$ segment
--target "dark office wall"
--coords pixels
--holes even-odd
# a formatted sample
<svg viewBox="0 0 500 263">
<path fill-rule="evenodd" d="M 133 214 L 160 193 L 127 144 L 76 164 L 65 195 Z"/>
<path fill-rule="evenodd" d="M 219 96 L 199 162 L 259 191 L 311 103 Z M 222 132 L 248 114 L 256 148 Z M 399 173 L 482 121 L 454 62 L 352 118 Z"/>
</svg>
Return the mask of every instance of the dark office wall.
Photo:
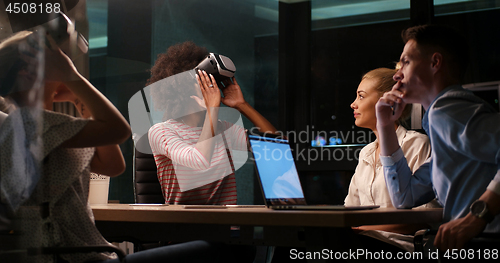
<svg viewBox="0 0 500 263">
<path fill-rule="evenodd" d="M 394 68 L 395 64 L 399 59 L 404 46 L 400 36 L 401 31 L 410 26 L 412 22 L 408 20 L 384 23 L 313 31 L 311 43 L 311 106 L 312 112 L 310 122 L 318 130 L 328 131 L 335 130 L 351 131 L 354 121 L 350 105 L 355 98 L 355 92 L 363 74 L 370 70 L 380 67 Z M 500 80 L 500 19 L 500 10 L 491 10 L 462 14 L 458 14 L 435 17 L 434 23 L 448 25 L 454 27 L 467 37 L 471 49 L 470 56 L 471 62 L 463 82 L 464 84 L 494 81 Z M 332 119 L 333 114 L 336 118 Z"/>
<path fill-rule="evenodd" d="M 254 104 L 253 90 L 254 86 L 254 38 L 257 33 L 255 28 L 262 28 L 260 24 L 265 22 L 255 18 L 253 5 L 242 4 L 236 0 L 222 0 L 216 1 L 194 0 L 187 1 L 181 0 L 158 0 L 153 2 L 153 21 L 152 28 L 153 32 L 151 60 L 154 64 L 158 54 L 165 52 L 169 46 L 186 41 L 192 41 L 199 45 L 207 48 L 209 52 L 219 53 L 232 59 L 235 64 L 237 70 L 235 75 L 241 87 L 246 100 L 252 105 Z M 244 124 L 250 124 L 246 119 Z"/>
<path fill-rule="evenodd" d="M 395 68 L 395 62 L 399 60 L 403 45 L 399 33 L 410 24 L 410 20 L 341 28 L 320 30 L 312 32 L 312 44 L 311 51 L 312 65 L 311 76 L 312 81 L 311 92 L 313 93 L 311 106 L 313 110 L 311 122 L 318 130 L 329 131 L 335 130 L 347 132 L 353 130 L 354 120 L 350 106 L 356 96 L 356 90 L 363 74 L 373 69 L 381 67 Z M 336 116 L 334 120 L 331 115 Z"/>
<path fill-rule="evenodd" d="M 496 81 L 500 80 L 500 9 L 493 10 L 481 11 L 470 13 L 441 16 L 435 17 L 435 23 L 449 25 L 454 27 L 466 36 L 471 49 L 470 56 L 471 62 L 463 82 L 466 84 L 473 83 Z"/>
<path fill-rule="evenodd" d="M 254 78 L 255 88 L 254 92 L 255 102 L 254 107 L 273 124 L 277 127 L 280 121 L 279 116 L 279 97 L 278 82 L 279 78 L 278 67 L 278 43 L 279 39 L 278 35 L 270 35 L 268 36 L 263 36 L 255 37 L 254 42 L 255 61 Z"/>
<path fill-rule="evenodd" d="M 107 48 L 98 51 L 90 57 L 90 80 L 118 109 L 128 120 L 128 100 L 137 92 L 144 87 L 149 75 L 148 70 L 151 64 L 151 0 L 135 1 L 108 0 L 108 43 Z M 110 179 L 109 200 L 117 200 L 123 203 L 134 203 L 133 186 L 133 143 L 131 138 L 120 146 L 126 162 L 126 171 L 121 175 Z"/>
</svg>

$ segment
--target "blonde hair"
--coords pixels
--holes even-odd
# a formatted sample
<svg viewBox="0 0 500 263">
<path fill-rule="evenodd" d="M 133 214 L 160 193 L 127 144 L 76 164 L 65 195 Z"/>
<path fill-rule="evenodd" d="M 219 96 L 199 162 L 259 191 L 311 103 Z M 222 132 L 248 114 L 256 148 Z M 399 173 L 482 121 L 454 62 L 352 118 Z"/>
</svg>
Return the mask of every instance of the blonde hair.
<svg viewBox="0 0 500 263">
<path fill-rule="evenodd" d="M 375 89 L 381 97 L 385 92 L 389 92 L 396 83 L 396 81 L 392 78 L 397 71 L 398 65 L 396 65 L 396 69 L 383 68 L 379 68 L 372 70 L 368 72 L 362 77 L 362 81 L 366 79 L 375 80 L 376 84 Z M 407 104 L 405 107 L 401 116 L 398 120 L 398 124 L 404 124 L 411 114 L 412 106 L 411 104 Z"/>
</svg>

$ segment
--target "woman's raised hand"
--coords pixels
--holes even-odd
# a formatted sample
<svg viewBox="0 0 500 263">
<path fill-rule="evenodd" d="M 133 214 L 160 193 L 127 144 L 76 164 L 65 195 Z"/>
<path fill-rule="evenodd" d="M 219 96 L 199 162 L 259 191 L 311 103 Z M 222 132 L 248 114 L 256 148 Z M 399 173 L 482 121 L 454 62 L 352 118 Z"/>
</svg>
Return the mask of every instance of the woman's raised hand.
<svg viewBox="0 0 500 263">
<path fill-rule="evenodd" d="M 79 80 L 81 77 L 77 69 L 69 57 L 65 54 L 60 49 L 54 50 L 47 48 L 45 50 L 45 77 L 46 81 L 51 81 L 64 82 L 68 81 Z"/>
<path fill-rule="evenodd" d="M 222 91 L 224 96 L 222 99 L 222 103 L 229 107 L 236 108 L 237 110 L 237 108 L 245 103 L 245 98 L 244 100 L 243 94 L 239 85 L 234 77 L 233 76 L 230 80 L 226 80 L 224 84 L 226 85 L 225 87 Z"/>
<path fill-rule="evenodd" d="M 380 126 L 393 125 L 398 120 L 402 113 L 406 105 L 403 99 L 403 95 L 400 91 L 393 88 L 392 90 L 385 93 L 383 95 L 376 104 L 375 109 L 376 109 L 377 125 L 379 128 Z"/>
<path fill-rule="evenodd" d="M 213 76 L 210 73 L 210 77 L 205 71 L 198 70 L 196 77 L 202 93 L 203 95 L 205 107 L 210 108 L 215 107 L 219 107 L 221 100 L 221 96 L 219 88 Z"/>
</svg>

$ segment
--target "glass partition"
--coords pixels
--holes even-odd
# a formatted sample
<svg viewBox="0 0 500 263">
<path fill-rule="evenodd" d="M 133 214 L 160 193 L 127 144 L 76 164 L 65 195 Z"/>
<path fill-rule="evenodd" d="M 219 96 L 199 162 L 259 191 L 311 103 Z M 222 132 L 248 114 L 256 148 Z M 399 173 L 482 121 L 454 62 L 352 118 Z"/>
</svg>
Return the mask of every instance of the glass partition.
<svg viewBox="0 0 500 263">
<path fill-rule="evenodd" d="M 108 28 L 107 24 L 108 14 L 108 0 L 87 0 L 87 12 L 89 27 L 89 41 L 90 55 L 93 56 L 97 55 L 104 50 L 107 46 L 107 42 L 108 38 L 107 34 Z"/>
<path fill-rule="evenodd" d="M 74 16 L 84 5 L 73 3 L 63 7 L 59 1 L 40 1 L 32 3 L 9 1 L 1 1 L 0 6 L 0 242 L 2 262 L 24 262 L 40 260 L 33 258 L 27 259 L 25 249 L 29 247 L 41 247 L 48 244 L 44 239 L 45 227 L 52 222 L 49 214 L 59 214 L 59 201 L 76 188 L 83 189 L 86 181 L 87 187 L 90 174 L 87 168 L 94 150 L 88 148 L 78 153 L 87 155 L 85 169 L 74 169 L 69 163 L 78 159 L 75 148 L 58 147 L 80 130 L 69 128 L 75 121 L 71 116 L 58 113 L 53 101 L 69 101 L 71 90 L 65 85 L 78 78 L 75 69 L 86 75 L 85 64 L 88 47 L 86 41 L 85 12 L 80 16 Z M 78 203 L 87 209 L 87 200 Z"/>
<path fill-rule="evenodd" d="M 482 11 L 491 10 L 500 8 L 500 2 L 493 0 L 434 0 L 434 12 L 435 16 L 441 16 L 455 14 L 468 13 Z"/>
<path fill-rule="evenodd" d="M 311 14 L 312 20 L 311 63 L 311 99 L 311 126 L 316 135 L 311 142 L 312 147 L 339 147 L 362 146 L 376 139 L 371 130 L 360 128 L 354 125 L 353 110 L 350 105 L 356 98 L 356 91 L 363 75 L 370 70 L 381 67 L 394 68 L 394 61 L 398 60 L 402 45 L 398 32 L 409 25 L 410 13 L 410 1 L 389 0 L 359 1 L 331 1 L 313 0 Z"/>
</svg>

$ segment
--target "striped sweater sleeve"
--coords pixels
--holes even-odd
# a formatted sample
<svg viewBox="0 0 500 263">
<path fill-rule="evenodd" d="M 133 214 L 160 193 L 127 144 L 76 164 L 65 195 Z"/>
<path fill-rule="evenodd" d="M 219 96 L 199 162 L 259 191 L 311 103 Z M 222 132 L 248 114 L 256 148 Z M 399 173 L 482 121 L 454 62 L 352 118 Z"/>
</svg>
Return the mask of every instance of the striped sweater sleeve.
<svg viewBox="0 0 500 263">
<path fill-rule="evenodd" d="M 182 129 L 176 129 L 172 126 L 167 125 L 162 122 L 151 127 L 148 134 L 150 143 L 156 158 L 161 155 L 171 159 L 173 163 L 185 166 L 197 170 L 205 170 L 210 167 L 210 163 L 195 147 L 195 145 L 185 141 L 180 135 L 189 135 L 187 131 Z"/>
</svg>

